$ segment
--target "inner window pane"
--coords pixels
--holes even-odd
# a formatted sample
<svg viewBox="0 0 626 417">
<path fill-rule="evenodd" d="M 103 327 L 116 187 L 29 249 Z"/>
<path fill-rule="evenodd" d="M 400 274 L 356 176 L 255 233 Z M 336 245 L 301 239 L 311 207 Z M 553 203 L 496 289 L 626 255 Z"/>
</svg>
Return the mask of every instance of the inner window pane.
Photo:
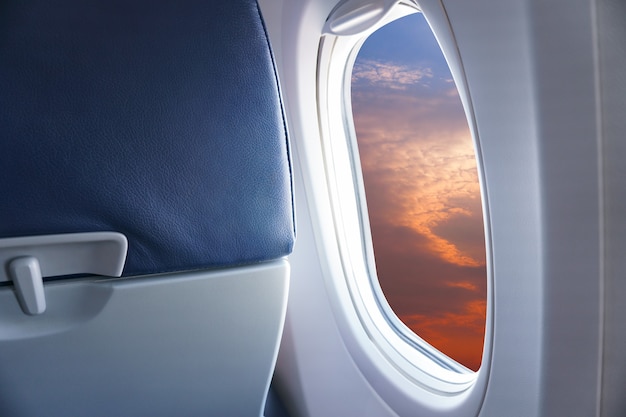
<svg viewBox="0 0 626 417">
<path fill-rule="evenodd" d="M 388 24 L 369 36 L 360 50 L 352 72 L 352 108 L 364 179 L 377 273 L 384 294 L 393 311 L 411 330 L 444 353 L 473 370 L 480 368 L 484 336 L 486 309 L 486 255 L 481 200 L 473 142 L 456 87 L 447 64 L 430 28 L 421 14 L 413 14 Z"/>
</svg>

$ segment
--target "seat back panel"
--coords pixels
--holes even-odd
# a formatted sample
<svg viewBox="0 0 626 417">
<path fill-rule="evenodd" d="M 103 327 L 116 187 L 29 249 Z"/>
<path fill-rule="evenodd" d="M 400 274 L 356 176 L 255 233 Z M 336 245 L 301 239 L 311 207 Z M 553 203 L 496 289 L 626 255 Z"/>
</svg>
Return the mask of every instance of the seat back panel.
<svg viewBox="0 0 626 417">
<path fill-rule="evenodd" d="M 87 416 L 94 417 L 129 416 L 260 416 L 277 352 L 285 310 L 288 285 L 288 263 L 280 260 L 239 269 L 175 274 L 164 277 L 141 277 L 130 279 L 113 279 L 96 282 L 86 279 L 52 283 L 46 286 L 48 306 L 46 313 L 39 316 L 27 316 L 23 314 L 10 288 L 0 288 L 0 357 L 4 359 L 0 366 L 0 416 Z"/>
</svg>

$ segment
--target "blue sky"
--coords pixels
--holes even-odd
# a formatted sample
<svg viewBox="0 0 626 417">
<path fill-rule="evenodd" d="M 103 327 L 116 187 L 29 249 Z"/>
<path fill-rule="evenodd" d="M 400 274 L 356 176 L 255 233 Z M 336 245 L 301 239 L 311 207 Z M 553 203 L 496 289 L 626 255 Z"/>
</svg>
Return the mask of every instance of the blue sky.
<svg viewBox="0 0 626 417">
<path fill-rule="evenodd" d="M 352 74 L 352 97 L 353 113 L 362 164 L 378 274 L 384 293 L 395 312 L 414 331 L 435 346 L 472 369 L 478 369 L 483 340 L 486 302 L 486 282 L 484 237 L 481 205 L 473 144 L 458 94 L 447 65 L 431 31 L 422 15 L 416 14 L 399 19 L 380 29 L 369 37 L 359 52 Z"/>
<path fill-rule="evenodd" d="M 368 39 L 359 52 L 359 58 L 364 59 L 372 59 L 416 65 L 427 65 L 432 66 L 435 72 L 443 75 L 448 72 L 447 64 L 441 59 L 442 55 L 431 31 L 422 15 L 414 15 L 396 21 L 380 29 Z"/>
</svg>

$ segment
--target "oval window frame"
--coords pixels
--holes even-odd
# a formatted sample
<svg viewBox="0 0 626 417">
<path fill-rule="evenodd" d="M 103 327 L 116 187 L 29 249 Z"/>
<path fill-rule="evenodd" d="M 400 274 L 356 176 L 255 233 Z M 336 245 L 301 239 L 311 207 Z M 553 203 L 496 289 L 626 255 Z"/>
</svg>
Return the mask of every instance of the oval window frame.
<svg viewBox="0 0 626 417">
<path fill-rule="evenodd" d="M 350 92 L 352 69 L 360 47 L 370 34 L 386 24 L 406 15 L 422 11 L 411 3 L 400 3 L 395 5 L 385 17 L 367 31 L 351 36 L 324 35 L 320 42 L 318 61 L 317 97 L 321 136 L 336 238 L 339 249 L 344 280 L 334 284 L 347 286 L 351 305 L 342 307 L 354 309 L 358 318 L 358 324 L 365 333 L 383 359 L 372 357 L 371 352 L 358 346 L 353 340 L 347 340 L 347 344 L 358 366 L 378 392 L 384 392 L 382 380 L 393 385 L 408 396 L 427 406 L 447 413 L 453 410 L 475 414 L 484 395 L 488 374 L 492 328 L 492 298 L 491 249 L 487 197 L 484 191 L 484 174 L 481 162 L 480 149 L 468 92 L 465 86 L 460 60 L 453 47 L 454 39 L 451 33 L 436 34 L 456 83 L 468 120 L 475 147 L 483 208 L 487 265 L 487 318 L 481 368 L 476 372 L 471 371 L 433 347 L 417 336 L 395 315 L 386 301 L 375 273 L 372 243 L 352 112 Z M 476 407 L 458 407 L 468 402 L 476 403 Z"/>
</svg>

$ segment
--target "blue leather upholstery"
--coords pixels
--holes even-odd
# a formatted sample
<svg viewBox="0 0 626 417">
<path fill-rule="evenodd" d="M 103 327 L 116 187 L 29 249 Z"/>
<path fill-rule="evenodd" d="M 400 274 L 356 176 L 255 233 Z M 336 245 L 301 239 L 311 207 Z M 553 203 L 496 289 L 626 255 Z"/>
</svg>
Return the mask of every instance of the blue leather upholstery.
<svg viewBox="0 0 626 417">
<path fill-rule="evenodd" d="M 124 275 L 132 275 L 244 264 L 282 257 L 292 250 L 294 231 L 290 165 L 285 125 L 274 66 L 264 26 L 255 0 L 154 1 L 150 0 L 4 0 L 0 7 L 0 238 L 76 232 L 115 231 L 125 234 L 130 244 Z"/>
</svg>

